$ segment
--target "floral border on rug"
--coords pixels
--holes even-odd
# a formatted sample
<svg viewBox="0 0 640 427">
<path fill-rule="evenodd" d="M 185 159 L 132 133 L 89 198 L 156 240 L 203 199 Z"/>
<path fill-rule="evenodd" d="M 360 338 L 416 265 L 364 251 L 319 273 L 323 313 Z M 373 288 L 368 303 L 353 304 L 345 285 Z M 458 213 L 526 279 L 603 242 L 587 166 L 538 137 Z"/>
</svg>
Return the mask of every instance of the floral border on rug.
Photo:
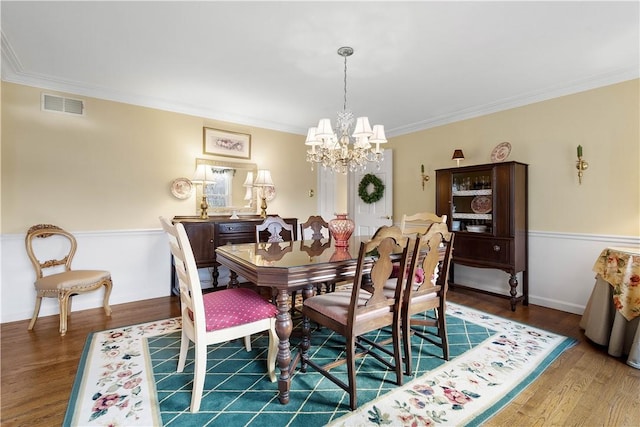
<svg viewBox="0 0 640 427">
<path fill-rule="evenodd" d="M 432 371 L 332 422 L 330 426 L 390 426 L 477 425 L 494 414 L 517 395 L 520 390 L 534 379 L 563 351 L 575 344 L 576 340 L 461 306 L 449 304 L 447 314 L 476 323 L 498 332 L 488 340 Z"/>
<path fill-rule="evenodd" d="M 93 333 L 85 347 L 80 364 L 87 372 L 78 371 L 77 376 L 83 380 L 74 386 L 64 423 L 65 426 L 117 425 L 140 426 L 160 425 L 161 421 L 153 376 L 153 372 L 149 369 L 151 365 L 144 338 L 171 333 L 181 329 L 181 318 L 174 318 L 164 320 Z M 97 354 L 100 360 L 93 360 Z"/>
</svg>

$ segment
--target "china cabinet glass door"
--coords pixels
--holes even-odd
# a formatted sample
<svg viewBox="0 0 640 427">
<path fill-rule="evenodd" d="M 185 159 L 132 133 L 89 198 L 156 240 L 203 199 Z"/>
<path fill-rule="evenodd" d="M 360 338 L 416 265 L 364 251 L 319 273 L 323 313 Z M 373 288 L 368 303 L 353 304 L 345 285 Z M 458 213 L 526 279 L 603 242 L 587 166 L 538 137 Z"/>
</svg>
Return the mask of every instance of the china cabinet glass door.
<svg viewBox="0 0 640 427">
<path fill-rule="evenodd" d="M 487 170 L 453 173 L 451 182 L 452 184 L 451 192 L 452 196 L 451 211 L 452 224 L 451 226 L 453 231 L 462 231 L 480 233 L 487 233 L 491 234 L 493 230 L 493 182 L 491 170 Z"/>
</svg>

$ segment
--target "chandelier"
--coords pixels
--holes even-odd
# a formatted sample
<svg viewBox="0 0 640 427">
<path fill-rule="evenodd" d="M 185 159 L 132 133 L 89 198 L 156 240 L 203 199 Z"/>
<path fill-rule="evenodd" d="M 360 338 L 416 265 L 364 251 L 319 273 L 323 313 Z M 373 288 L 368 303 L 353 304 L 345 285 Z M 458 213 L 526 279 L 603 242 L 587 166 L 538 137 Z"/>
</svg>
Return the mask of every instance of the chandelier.
<svg viewBox="0 0 640 427">
<path fill-rule="evenodd" d="M 367 117 L 358 117 L 354 124 L 354 115 L 347 107 L 347 58 L 353 54 L 354 50 L 350 47 L 342 47 L 336 52 L 344 58 L 344 99 L 343 110 L 337 113 L 336 132 L 332 128 L 330 119 L 324 118 L 319 121 L 318 126 L 309 128 L 305 144 L 311 147 L 307 151 L 306 160 L 311 163 L 312 171 L 315 163 L 328 169 L 345 174 L 350 171 L 360 170 L 364 171 L 368 163 L 376 163 L 379 169 L 379 164 L 383 159 L 383 153 L 379 145 L 387 142 L 383 125 L 376 125 L 372 128 Z"/>
</svg>

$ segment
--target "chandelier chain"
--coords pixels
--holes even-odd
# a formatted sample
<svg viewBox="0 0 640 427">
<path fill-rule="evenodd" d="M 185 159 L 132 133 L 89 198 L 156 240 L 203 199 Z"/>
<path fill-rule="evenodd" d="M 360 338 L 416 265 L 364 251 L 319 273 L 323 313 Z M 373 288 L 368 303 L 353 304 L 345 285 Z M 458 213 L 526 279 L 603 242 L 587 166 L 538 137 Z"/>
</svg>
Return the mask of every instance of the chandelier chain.
<svg viewBox="0 0 640 427">
<path fill-rule="evenodd" d="M 347 57 L 345 54 L 344 59 L 344 99 L 343 110 L 344 112 L 347 108 Z"/>
</svg>

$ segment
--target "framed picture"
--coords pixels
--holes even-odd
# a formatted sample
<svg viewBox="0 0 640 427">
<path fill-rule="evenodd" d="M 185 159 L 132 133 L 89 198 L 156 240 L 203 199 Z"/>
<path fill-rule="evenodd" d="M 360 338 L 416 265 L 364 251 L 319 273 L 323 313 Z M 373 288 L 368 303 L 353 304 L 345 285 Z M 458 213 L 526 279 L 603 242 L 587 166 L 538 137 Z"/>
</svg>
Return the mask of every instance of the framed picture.
<svg viewBox="0 0 640 427">
<path fill-rule="evenodd" d="M 205 127 L 203 129 L 203 153 L 212 155 L 230 157 L 245 159 L 250 159 L 251 151 L 251 135 Z"/>
</svg>

